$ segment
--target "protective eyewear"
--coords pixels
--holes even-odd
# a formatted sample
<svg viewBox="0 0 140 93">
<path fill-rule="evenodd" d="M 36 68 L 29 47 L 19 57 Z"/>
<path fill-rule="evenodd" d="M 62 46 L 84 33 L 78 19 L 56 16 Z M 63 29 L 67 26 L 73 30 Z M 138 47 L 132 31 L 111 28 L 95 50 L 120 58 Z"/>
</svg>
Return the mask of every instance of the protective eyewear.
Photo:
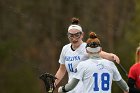
<svg viewBox="0 0 140 93">
<path fill-rule="evenodd" d="M 99 45 L 101 44 L 94 42 L 90 42 L 92 43 L 89 43 L 85 46 L 88 47 L 95 48 L 102 45 Z"/>
<path fill-rule="evenodd" d="M 67 33 L 68 38 L 72 39 L 73 38 L 79 39 L 82 33 L 83 32 L 78 32 L 74 34 L 70 33 Z"/>
</svg>

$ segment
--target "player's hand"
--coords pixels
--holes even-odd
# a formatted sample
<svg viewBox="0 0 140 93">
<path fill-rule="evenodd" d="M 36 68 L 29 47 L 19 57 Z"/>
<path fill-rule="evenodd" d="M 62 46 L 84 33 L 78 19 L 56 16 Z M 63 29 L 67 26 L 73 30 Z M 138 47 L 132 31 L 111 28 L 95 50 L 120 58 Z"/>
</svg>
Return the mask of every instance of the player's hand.
<svg viewBox="0 0 140 93">
<path fill-rule="evenodd" d="M 112 53 L 111 54 L 113 58 L 116 63 L 120 64 L 120 60 L 118 56 Z"/>
<path fill-rule="evenodd" d="M 125 92 L 124 90 L 124 93 L 128 93 L 130 92 Z"/>
<path fill-rule="evenodd" d="M 58 93 L 65 93 L 62 91 L 62 87 L 61 85 L 58 89 Z"/>
</svg>

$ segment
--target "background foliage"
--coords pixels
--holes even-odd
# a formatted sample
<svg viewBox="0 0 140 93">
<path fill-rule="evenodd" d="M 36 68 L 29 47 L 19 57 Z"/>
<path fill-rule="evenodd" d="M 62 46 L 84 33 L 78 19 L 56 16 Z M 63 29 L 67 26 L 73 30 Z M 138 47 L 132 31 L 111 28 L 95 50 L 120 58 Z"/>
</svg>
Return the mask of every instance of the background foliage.
<svg viewBox="0 0 140 93">
<path fill-rule="evenodd" d="M 82 21 L 80 21 L 85 33 L 85 37 L 84 40 L 86 40 L 87 36 L 90 31 L 95 31 L 99 36 L 102 42 L 103 47 L 104 51 L 111 52 L 116 54 L 121 58 L 121 63 L 125 68 L 128 72 L 130 67 L 135 61 L 135 50 L 138 45 L 140 38 L 140 4 L 140 0 L 77 0 L 25 0 L 0 0 L 0 62 L 0 93 L 45 93 L 44 88 L 42 83 L 38 78 L 40 74 L 47 71 L 47 72 L 55 74 L 59 66 L 58 60 L 59 56 L 62 46 L 68 43 L 67 37 L 66 35 L 68 27 L 70 23 L 70 19 L 73 17 L 77 17 Z M 113 88 L 112 93 L 123 93 L 121 89 L 113 82 Z M 127 78 L 120 68 L 118 67 L 123 77 L 127 82 Z M 67 79 L 66 76 L 61 83 L 65 83 Z"/>
</svg>

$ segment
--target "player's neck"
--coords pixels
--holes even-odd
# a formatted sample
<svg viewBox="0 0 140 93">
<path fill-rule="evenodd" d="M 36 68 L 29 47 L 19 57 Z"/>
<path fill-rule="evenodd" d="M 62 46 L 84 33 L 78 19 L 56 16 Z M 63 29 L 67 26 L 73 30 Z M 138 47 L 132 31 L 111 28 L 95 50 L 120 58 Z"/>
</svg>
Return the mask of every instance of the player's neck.
<svg viewBox="0 0 140 93">
<path fill-rule="evenodd" d="M 75 44 L 71 44 L 73 45 L 71 46 L 73 50 L 75 50 L 84 42 L 82 41 L 79 42 Z"/>
<path fill-rule="evenodd" d="M 96 58 L 101 58 L 99 54 L 100 53 L 93 53 L 95 54 L 90 54 L 89 57 L 93 59 Z"/>
</svg>

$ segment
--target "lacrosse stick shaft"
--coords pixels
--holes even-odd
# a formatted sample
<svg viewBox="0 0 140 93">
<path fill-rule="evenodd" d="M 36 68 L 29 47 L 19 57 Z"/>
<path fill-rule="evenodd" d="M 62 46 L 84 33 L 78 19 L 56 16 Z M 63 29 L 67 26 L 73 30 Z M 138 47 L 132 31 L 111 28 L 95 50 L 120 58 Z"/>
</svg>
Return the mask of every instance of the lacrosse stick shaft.
<svg viewBox="0 0 140 93">
<path fill-rule="evenodd" d="M 128 75 L 128 74 L 124 67 L 120 64 L 118 64 L 122 70 L 126 75 L 127 77 Z"/>
<path fill-rule="evenodd" d="M 119 63 L 117 63 L 114 59 L 113 63 L 114 61 L 118 66 L 119 64 L 119 66 L 121 69 L 126 75 L 127 77 L 128 75 L 128 74 L 125 68 Z"/>
</svg>

